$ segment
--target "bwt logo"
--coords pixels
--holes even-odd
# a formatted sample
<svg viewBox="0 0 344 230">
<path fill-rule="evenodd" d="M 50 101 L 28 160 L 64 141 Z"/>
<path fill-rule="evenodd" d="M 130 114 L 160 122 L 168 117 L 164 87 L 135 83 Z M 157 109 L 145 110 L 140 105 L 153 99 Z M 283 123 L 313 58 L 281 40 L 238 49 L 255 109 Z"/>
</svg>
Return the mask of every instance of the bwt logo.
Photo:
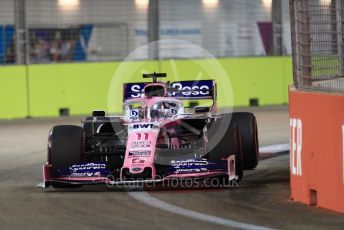
<svg viewBox="0 0 344 230">
<path fill-rule="evenodd" d="M 297 119 L 291 118 L 290 121 L 291 134 L 291 138 L 290 145 L 291 143 L 290 156 L 290 164 L 291 172 L 293 175 L 302 176 L 302 123 L 301 119 Z"/>
<path fill-rule="evenodd" d="M 153 128 L 153 124 L 135 124 L 131 127 L 133 127 L 133 129 L 148 129 L 151 128 L 149 129 Z"/>
<path fill-rule="evenodd" d="M 183 86 L 183 84 L 181 83 L 173 83 L 171 86 L 176 89 L 181 91 L 182 95 L 187 96 L 189 96 L 208 95 L 210 94 L 210 90 L 209 86 L 205 85 L 197 86 L 199 85 L 191 86 Z M 179 92 L 174 92 L 173 91 L 172 96 L 174 96 Z M 188 92 L 189 91 L 191 92 Z"/>
</svg>

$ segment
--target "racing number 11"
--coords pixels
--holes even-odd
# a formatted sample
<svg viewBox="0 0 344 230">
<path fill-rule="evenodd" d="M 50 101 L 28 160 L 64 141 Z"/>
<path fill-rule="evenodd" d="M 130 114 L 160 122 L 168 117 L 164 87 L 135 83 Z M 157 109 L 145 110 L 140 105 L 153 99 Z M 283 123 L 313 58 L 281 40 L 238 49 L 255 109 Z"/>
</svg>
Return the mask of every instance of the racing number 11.
<svg viewBox="0 0 344 230">
<path fill-rule="evenodd" d="M 138 142 L 139 141 L 144 140 L 149 140 L 149 133 L 136 133 L 137 137 Z"/>
</svg>

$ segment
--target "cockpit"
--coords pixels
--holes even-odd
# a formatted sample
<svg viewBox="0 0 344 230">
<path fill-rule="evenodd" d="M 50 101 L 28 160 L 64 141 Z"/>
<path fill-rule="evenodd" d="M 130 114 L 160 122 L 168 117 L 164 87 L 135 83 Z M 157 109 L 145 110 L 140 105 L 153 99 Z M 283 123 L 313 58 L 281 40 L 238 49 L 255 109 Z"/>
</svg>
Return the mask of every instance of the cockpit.
<svg viewBox="0 0 344 230">
<path fill-rule="evenodd" d="M 133 121 L 139 121 L 144 119 L 148 119 L 157 120 L 170 118 L 175 117 L 179 114 L 184 114 L 184 108 L 182 102 L 176 99 L 168 98 L 156 98 L 151 100 L 146 101 L 140 100 L 134 100 L 128 101 L 125 105 L 125 115 L 128 120 Z"/>
<path fill-rule="evenodd" d="M 173 101 L 160 101 L 155 103 L 151 106 L 151 107 L 149 111 L 150 117 L 152 119 L 170 118 L 178 114 L 178 111 L 180 115 L 181 105 Z"/>
</svg>

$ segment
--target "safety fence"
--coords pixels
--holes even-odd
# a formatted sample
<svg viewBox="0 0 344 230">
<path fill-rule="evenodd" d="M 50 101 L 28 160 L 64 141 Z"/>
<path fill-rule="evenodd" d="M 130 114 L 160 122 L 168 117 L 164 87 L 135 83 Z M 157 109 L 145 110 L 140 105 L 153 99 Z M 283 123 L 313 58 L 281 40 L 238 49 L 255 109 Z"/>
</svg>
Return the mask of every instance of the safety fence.
<svg viewBox="0 0 344 230">
<path fill-rule="evenodd" d="M 0 64 L 23 64 L 95 61 L 117 61 L 125 59 L 132 51 L 152 40 L 161 39 L 174 39 L 186 41 L 200 46 L 216 57 L 268 56 L 273 55 L 291 55 L 289 12 L 288 1 L 275 0 L 139 0 L 4 0 L 0 0 Z M 183 53 L 183 58 L 204 58 L 204 54 L 200 52 L 194 52 L 191 48 L 171 41 L 159 45 L 159 59 L 173 58 L 178 59 Z M 137 54 L 134 58 L 140 60 L 150 58 L 148 51 L 144 51 Z M 154 17 L 153 3 L 157 4 L 157 16 Z M 155 31 L 157 36 L 151 36 Z"/>
<path fill-rule="evenodd" d="M 343 29 L 343 18 L 344 12 L 342 7 L 344 3 L 344 0 L 291 0 L 290 3 L 292 40 L 294 75 L 294 83 L 299 88 L 319 90 L 340 91 L 344 90 L 344 82 Z"/>
</svg>

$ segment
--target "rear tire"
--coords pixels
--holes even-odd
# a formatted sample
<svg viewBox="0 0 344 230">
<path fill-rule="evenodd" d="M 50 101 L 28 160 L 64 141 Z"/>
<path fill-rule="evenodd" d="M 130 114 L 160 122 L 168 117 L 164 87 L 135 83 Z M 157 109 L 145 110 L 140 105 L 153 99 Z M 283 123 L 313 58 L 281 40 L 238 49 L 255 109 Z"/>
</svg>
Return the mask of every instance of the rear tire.
<svg viewBox="0 0 344 230">
<path fill-rule="evenodd" d="M 83 132 L 82 128 L 78 126 L 66 125 L 59 126 L 55 126 L 51 129 L 49 137 L 48 152 L 48 161 L 51 166 L 51 173 L 52 177 L 58 177 L 58 170 L 63 169 L 68 169 L 72 165 L 79 163 L 82 159 L 83 151 Z M 59 187 L 57 188 L 68 187 L 78 187 L 78 185 L 74 185 L 59 183 L 52 183 L 53 187 Z"/>
<path fill-rule="evenodd" d="M 233 114 L 232 121 L 236 124 L 239 129 L 241 138 L 242 145 L 243 159 L 243 170 L 249 170 L 254 169 L 258 165 L 259 151 L 257 124 L 254 114 L 245 112 L 238 112 Z"/>
</svg>

